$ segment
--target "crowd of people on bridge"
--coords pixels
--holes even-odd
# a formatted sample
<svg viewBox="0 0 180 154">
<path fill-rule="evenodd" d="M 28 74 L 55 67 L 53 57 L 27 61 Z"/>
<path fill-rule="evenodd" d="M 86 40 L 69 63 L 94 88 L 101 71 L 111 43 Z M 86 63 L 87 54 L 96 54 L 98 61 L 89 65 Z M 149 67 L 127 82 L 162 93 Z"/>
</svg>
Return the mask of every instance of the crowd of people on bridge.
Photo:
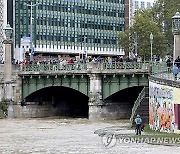
<svg viewBox="0 0 180 154">
<path fill-rule="evenodd" d="M 180 70 L 180 57 L 178 56 L 174 61 L 173 63 L 173 57 L 172 56 L 168 56 L 168 60 L 167 58 L 166 62 L 169 74 L 171 71 L 171 69 L 174 76 L 175 80 L 177 80 L 177 75 L 179 74 Z"/>
<path fill-rule="evenodd" d="M 28 60 L 30 59 L 26 59 L 23 61 L 17 61 L 13 63 L 21 65 L 38 64 L 64 64 L 62 65 L 77 63 L 84 63 L 91 62 L 96 63 L 101 62 L 105 62 L 110 64 L 114 62 L 120 62 L 118 63 L 129 62 L 142 62 L 142 60 L 141 56 L 139 56 L 132 58 L 128 56 L 124 56 L 108 57 L 110 56 L 106 57 L 96 56 L 98 57 L 89 56 L 86 58 L 79 58 L 79 56 L 74 57 L 66 56 L 52 57 L 54 56 L 48 56 L 36 55 L 38 56 L 34 56 L 33 61 Z"/>
</svg>

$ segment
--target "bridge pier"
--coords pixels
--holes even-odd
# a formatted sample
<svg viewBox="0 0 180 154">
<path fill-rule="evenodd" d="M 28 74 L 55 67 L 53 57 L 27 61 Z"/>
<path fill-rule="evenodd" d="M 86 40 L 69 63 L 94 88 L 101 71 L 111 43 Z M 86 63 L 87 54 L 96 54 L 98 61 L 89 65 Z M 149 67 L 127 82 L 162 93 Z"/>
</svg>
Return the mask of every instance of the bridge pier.
<svg viewBox="0 0 180 154">
<path fill-rule="evenodd" d="M 113 111 L 116 106 L 111 106 L 111 107 L 103 101 L 102 90 L 102 75 L 98 74 L 91 74 L 90 76 L 89 74 L 90 80 L 90 88 L 89 101 L 88 106 L 89 104 L 89 119 L 92 120 L 98 120 L 111 119 L 115 119 L 117 118 L 116 113 L 117 112 L 113 112 Z M 111 111 L 112 109 L 112 113 Z"/>
<path fill-rule="evenodd" d="M 101 76 L 98 74 L 91 74 L 89 75 L 90 79 L 90 86 L 89 103 L 89 119 L 92 120 L 99 120 L 104 119 L 103 112 L 103 108 L 101 107 L 105 104 L 104 103 L 102 99 L 102 83 Z"/>
</svg>

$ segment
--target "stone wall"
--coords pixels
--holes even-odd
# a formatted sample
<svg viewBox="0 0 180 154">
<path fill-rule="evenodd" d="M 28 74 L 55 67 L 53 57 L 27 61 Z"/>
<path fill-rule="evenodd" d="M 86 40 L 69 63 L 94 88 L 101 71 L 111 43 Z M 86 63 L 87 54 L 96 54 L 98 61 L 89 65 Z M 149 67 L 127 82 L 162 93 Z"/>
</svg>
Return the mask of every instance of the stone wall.
<svg viewBox="0 0 180 154">
<path fill-rule="evenodd" d="M 131 112 L 133 104 L 132 104 L 128 102 L 119 102 L 115 103 L 106 103 L 102 105 L 95 106 L 91 105 L 89 107 L 89 119 L 92 120 L 104 120 L 104 119 L 108 120 L 125 119 L 129 119 L 131 115 Z"/>
<path fill-rule="evenodd" d="M 54 109 L 52 105 L 53 104 L 48 104 L 38 105 L 38 103 L 32 102 L 28 102 L 27 101 L 26 106 L 22 106 L 18 104 L 10 104 L 8 108 L 8 118 L 33 118 L 44 117 L 53 116 L 54 114 Z"/>
</svg>

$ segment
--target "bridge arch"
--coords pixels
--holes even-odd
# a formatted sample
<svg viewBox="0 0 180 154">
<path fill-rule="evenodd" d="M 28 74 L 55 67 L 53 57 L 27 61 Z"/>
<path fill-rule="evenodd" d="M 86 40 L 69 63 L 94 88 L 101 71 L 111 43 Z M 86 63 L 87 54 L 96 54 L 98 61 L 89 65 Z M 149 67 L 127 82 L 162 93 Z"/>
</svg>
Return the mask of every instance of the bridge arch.
<svg viewBox="0 0 180 154">
<path fill-rule="evenodd" d="M 143 74 L 122 74 L 114 76 L 112 75 L 106 76 L 106 77 L 102 79 L 102 91 L 103 99 L 105 100 L 109 97 L 118 92 L 126 89 L 129 88 L 137 87 L 148 86 L 148 74 L 147 74 L 141 73 Z"/>
<path fill-rule="evenodd" d="M 89 97 L 82 93 L 78 91 L 71 88 L 60 86 L 50 86 L 48 87 L 42 88 L 32 93 L 25 97 L 24 101 L 22 105 L 28 105 L 26 106 L 30 108 L 30 106 L 32 110 L 34 105 L 34 109 L 43 108 L 43 110 L 48 111 L 48 113 L 46 113 L 46 115 L 51 116 L 61 116 L 86 117 L 87 119 L 88 115 L 88 110 L 89 112 L 88 103 Z"/>
<path fill-rule="evenodd" d="M 71 75 L 65 76 L 67 75 L 51 75 L 41 76 L 35 75 L 37 76 L 26 76 L 22 78 L 22 97 L 23 99 L 27 97 L 29 95 L 35 92 L 44 88 L 60 86 L 70 88 L 78 91 L 82 93 L 87 96 L 89 95 L 89 79 L 87 75 L 77 75 L 75 76 Z"/>
<path fill-rule="evenodd" d="M 112 114 L 114 119 L 129 119 L 131 115 L 133 106 L 140 92 L 142 91 L 143 87 L 144 86 L 132 86 L 134 87 L 129 87 L 121 90 L 113 94 L 105 99 L 104 102 L 106 106 L 106 110 L 107 110 L 109 114 L 109 118 Z"/>
</svg>

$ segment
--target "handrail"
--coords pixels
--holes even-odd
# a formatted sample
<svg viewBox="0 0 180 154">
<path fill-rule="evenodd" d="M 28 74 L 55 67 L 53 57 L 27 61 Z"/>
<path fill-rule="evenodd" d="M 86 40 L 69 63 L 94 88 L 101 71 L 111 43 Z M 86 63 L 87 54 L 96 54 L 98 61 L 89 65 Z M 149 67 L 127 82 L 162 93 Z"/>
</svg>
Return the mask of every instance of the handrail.
<svg viewBox="0 0 180 154">
<path fill-rule="evenodd" d="M 57 63 L 59 64 L 32 64 L 24 65 L 20 67 L 21 71 L 54 71 L 67 70 L 65 71 L 72 70 L 86 70 L 87 68 L 87 67 L 85 63 L 79 63 L 67 64 L 63 64 Z"/>
<path fill-rule="evenodd" d="M 169 67 L 168 69 L 166 62 L 156 63 L 158 62 L 155 63 L 154 61 L 152 64 L 152 74 L 164 73 L 168 72 Z"/>
<path fill-rule="evenodd" d="M 112 69 L 110 70 L 125 69 L 144 69 L 148 70 L 149 64 L 148 62 L 115 62 L 111 63 L 105 62 L 89 62 L 87 63 L 80 63 L 64 64 L 60 63 L 54 64 L 32 64 L 22 65 L 20 66 L 20 70 L 25 72 L 30 71 L 60 71 L 65 70 L 63 71 L 80 70 L 87 70 L 91 68 L 92 69 L 107 70 Z"/>
<path fill-rule="evenodd" d="M 132 126 L 133 123 L 133 119 L 137 110 L 137 109 L 140 105 L 141 101 L 145 98 L 145 88 L 146 90 L 145 86 L 140 93 L 139 94 L 139 95 L 136 100 L 132 109 L 131 117 L 130 118 L 130 122 Z"/>
<path fill-rule="evenodd" d="M 33 71 L 62 71 L 81 70 L 87 70 L 91 69 L 96 70 L 96 69 L 101 70 L 121 70 L 119 69 L 127 70 L 134 69 L 132 70 L 139 69 L 149 70 L 151 74 L 165 73 L 168 72 L 169 68 L 168 68 L 166 63 L 164 62 L 111 62 L 88 62 L 84 63 L 78 62 L 74 62 L 76 63 L 69 64 L 65 63 L 47 64 L 24 64 L 26 65 L 21 64 L 19 68 L 21 69 L 19 70 L 24 72 Z"/>
</svg>

